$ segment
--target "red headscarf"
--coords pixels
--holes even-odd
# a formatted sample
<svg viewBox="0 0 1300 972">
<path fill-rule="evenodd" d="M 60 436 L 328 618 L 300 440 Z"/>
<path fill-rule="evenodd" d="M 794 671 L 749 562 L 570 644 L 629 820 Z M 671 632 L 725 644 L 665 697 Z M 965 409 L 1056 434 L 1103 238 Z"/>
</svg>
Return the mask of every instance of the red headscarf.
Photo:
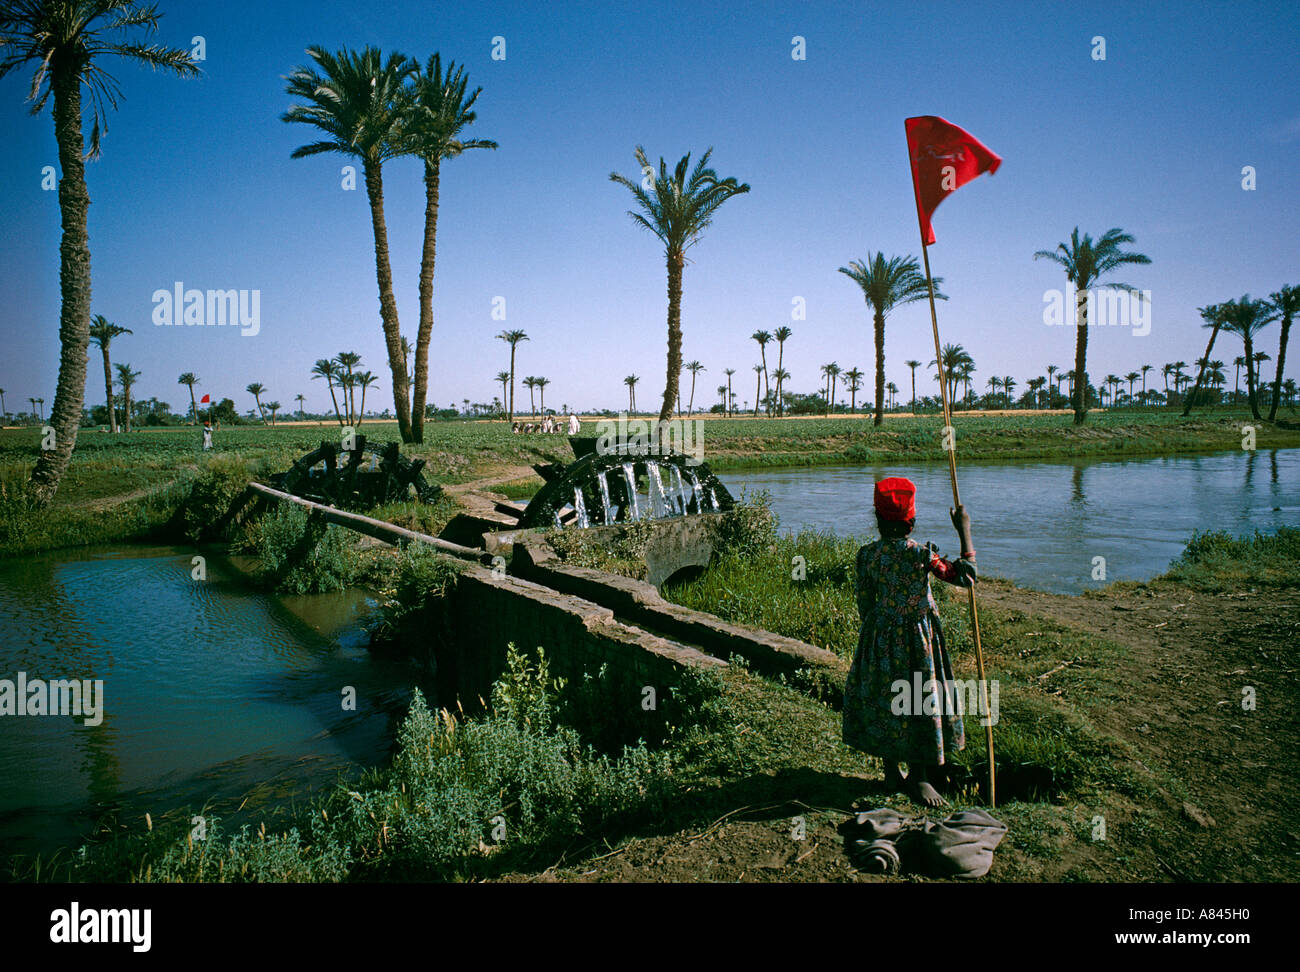
<svg viewBox="0 0 1300 972">
<path fill-rule="evenodd" d="M 889 521 L 906 521 L 915 518 L 915 486 L 909 479 L 898 477 L 890 477 L 875 483 L 874 502 L 875 509 L 881 519 Z"/>
</svg>

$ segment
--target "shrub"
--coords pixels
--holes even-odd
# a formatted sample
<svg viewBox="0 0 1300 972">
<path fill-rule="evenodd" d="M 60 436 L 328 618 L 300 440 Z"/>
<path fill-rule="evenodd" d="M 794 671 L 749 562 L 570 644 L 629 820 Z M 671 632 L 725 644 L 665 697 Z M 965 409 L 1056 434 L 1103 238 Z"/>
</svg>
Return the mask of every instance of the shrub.
<svg viewBox="0 0 1300 972">
<path fill-rule="evenodd" d="M 351 538 L 345 529 L 315 521 L 306 509 L 294 504 L 280 504 L 256 524 L 250 534 L 256 545 L 261 577 L 265 583 L 279 591 L 296 594 L 329 592 L 347 587 L 359 569 Z"/>
<path fill-rule="evenodd" d="M 210 458 L 190 490 L 182 512 L 182 529 L 187 540 L 195 542 L 209 535 L 216 523 L 226 515 L 235 499 L 244 492 L 252 478 L 245 462 L 232 455 L 220 455 Z"/>
</svg>

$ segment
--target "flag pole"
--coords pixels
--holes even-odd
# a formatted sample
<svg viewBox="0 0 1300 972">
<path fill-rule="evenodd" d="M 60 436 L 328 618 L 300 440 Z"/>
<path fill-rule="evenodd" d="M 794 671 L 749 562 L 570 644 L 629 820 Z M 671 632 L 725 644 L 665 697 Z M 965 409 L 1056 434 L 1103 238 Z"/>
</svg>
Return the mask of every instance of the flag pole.
<svg viewBox="0 0 1300 972">
<path fill-rule="evenodd" d="M 934 291 L 924 227 L 921 223 L 918 209 L 918 221 L 921 237 L 924 266 L 928 288 L 929 305 L 943 407 L 945 451 L 947 455 L 955 508 L 961 506 L 955 459 L 955 430 L 952 425 L 947 379 L 944 366 L 937 320 Z M 991 711 L 989 707 L 985 667 L 978 618 L 975 590 L 972 586 L 967 588 L 969 611 L 978 671 L 983 718 L 985 725 L 988 762 L 987 769 L 989 808 L 996 808 L 994 748 Z"/>
</svg>

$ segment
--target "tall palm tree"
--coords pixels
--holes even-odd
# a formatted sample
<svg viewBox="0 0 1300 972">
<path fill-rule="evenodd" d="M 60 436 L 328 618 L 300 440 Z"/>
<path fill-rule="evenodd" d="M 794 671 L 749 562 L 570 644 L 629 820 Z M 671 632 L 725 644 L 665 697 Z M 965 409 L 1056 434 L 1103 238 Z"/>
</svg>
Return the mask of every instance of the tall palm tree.
<svg viewBox="0 0 1300 972">
<path fill-rule="evenodd" d="M 305 417 L 303 409 L 303 404 L 305 400 L 305 396 L 302 393 L 298 393 L 295 398 L 299 405 L 300 421 L 304 419 Z"/>
<path fill-rule="evenodd" d="M 325 378 L 330 392 L 331 398 L 340 426 L 344 426 L 345 424 L 334 389 L 334 382 L 341 377 L 340 369 L 336 362 L 330 359 L 318 359 L 312 369 L 311 374 L 312 379 Z"/>
<path fill-rule="evenodd" d="M 1047 377 L 1047 384 L 1054 387 L 1057 380 L 1052 377 L 1061 369 L 1054 364 L 1050 364 L 1046 367 Z M 1051 401 L 1051 395 L 1049 391 L 1048 399 L 1049 405 Z"/>
<path fill-rule="evenodd" d="M 30 396 L 28 400 L 31 406 L 31 414 L 36 415 L 37 411 L 36 398 Z"/>
<path fill-rule="evenodd" d="M 507 421 L 513 421 L 514 411 L 514 383 L 516 348 L 518 343 L 529 339 L 525 331 L 521 330 L 504 330 L 496 335 L 497 339 L 501 339 L 510 346 L 509 397 Z"/>
<path fill-rule="evenodd" d="M 915 414 L 916 408 L 915 379 L 915 372 L 916 368 L 921 366 L 922 362 L 918 360 L 908 360 L 903 363 L 911 370 L 912 400 L 911 409 Z"/>
<path fill-rule="evenodd" d="M 894 382 L 891 381 L 886 384 L 886 389 L 889 394 L 889 401 L 891 410 L 896 405 L 896 396 L 898 389 Z"/>
<path fill-rule="evenodd" d="M 755 405 L 753 414 L 756 418 L 763 395 L 762 390 L 763 386 L 762 384 L 766 370 L 762 364 L 757 364 L 753 366 L 756 376 L 756 390 Z"/>
<path fill-rule="evenodd" d="M 629 415 L 634 414 L 636 410 L 635 401 L 635 386 L 640 379 L 637 375 L 631 375 L 624 378 L 624 382 L 627 386 L 629 391 Z"/>
<path fill-rule="evenodd" d="M 401 332 L 393 285 L 384 207 L 382 163 L 404 151 L 399 136 L 407 100 L 403 85 L 418 71 L 418 64 L 402 54 L 392 53 L 386 58 L 378 49 L 368 46 L 359 52 L 344 48 L 333 54 L 316 45 L 306 50 L 316 67 L 298 66 L 287 78 L 287 92 L 306 103 L 292 105 L 281 117 L 284 122 L 307 124 L 322 130 L 326 138 L 294 149 L 292 159 L 334 151 L 361 159 L 370 208 L 382 324 L 392 376 L 394 405 L 402 442 L 412 442 L 410 402 L 401 350 Z"/>
<path fill-rule="evenodd" d="M 1111 402 L 1112 409 L 1115 404 L 1115 386 L 1119 383 L 1120 379 L 1115 374 L 1107 374 L 1103 380 L 1105 386 L 1108 390 Z"/>
<path fill-rule="evenodd" d="M 651 189 L 647 192 L 639 178 L 631 180 L 617 173 L 610 173 L 610 179 L 628 189 L 642 211 L 627 212 L 635 222 L 655 235 L 664 245 L 668 286 L 667 327 L 668 331 L 667 380 L 659 416 L 662 436 L 666 436 L 681 369 L 681 295 L 686 250 L 698 242 L 719 207 L 734 195 L 746 193 L 751 188 L 732 177 L 722 180 L 708 164 L 712 153 L 711 147 L 700 158 L 688 178 L 689 154 L 681 158 L 671 176 L 662 157 Z M 654 174 L 643 148 L 638 146 L 635 152 L 639 173 Z"/>
<path fill-rule="evenodd" d="M 723 370 L 727 378 L 727 407 L 726 412 L 729 417 L 732 412 L 734 407 L 732 391 L 731 392 L 732 378 L 736 372 L 736 369 L 728 368 Z"/>
<path fill-rule="evenodd" d="M 83 407 L 90 335 L 91 279 L 87 213 L 90 202 L 85 180 L 84 161 L 99 157 L 101 133 L 106 132 L 105 104 L 115 109 L 122 90 L 103 64 L 113 56 L 188 76 L 200 73 L 189 52 L 131 39 L 131 31 L 149 35 L 157 30 L 159 15 L 153 6 L 141 6 L 126 0 L 6 0 L 0 4 L 0 78 L 29 65 L 34 70 L 28 93 L 32 114 L 39 114 L 51 103 L 61 176 L 57 187 L 62 233 L 60 245 L 60 362 L 51 419 L 55 434 L 54 449 L 40 451 L 30 481 L 33 501 L 42 506 L 52 502 L 74 450 Z M 85 148 L 82 93 L 89 95 L 92 123 L 88 153 Z"/>
<path fill-rule="evenodd" d="M 1140 401 L 1146 398 L 1146 389 L 1147 373 L 1153 369 L 1153 366 L 1149 364 L 1143 364 L 1140 369 L 1142 384 L 1142 390 L 1140 398 Z"/>
<path fill-rule="evenodd" d="M 843 373 L 846 382 L 846 386 L 851 394 L 851 412 L 856 412 L 856 392 L 861 389 L 861 384 L 864 373 L 859 369 L 855 367 Z"/>
<path fill-rule="evenodd" d="M 130 329 L 111 323 L 102 314 L 93 316 L 88 332 L 89 336 L 102 351 L 107 405 L 110 421 L 110 432 L 117 433 L 118 427 L 113 401 L 114 396 L 112 390 L 113 382 L 110 358 L 110 346 L 113 339 L 119 335 L 132 333 Z"/>
<path fill-rule="evenodd" d="M 1002 378 L 995 376 L 991 376 L 987 382 L 987 386 L 990 390 L 992 399 L 996 400 L 998 393 L 998 389 L 1002 387 Z"/>
<path fill-rule="evenodd" d="M 276 412 L 281 408 L 281 404 L 277 401 L 272 401 L 267 404 L 267 408 L 271 414 L 271 425 L 275 425 L 276 416 Z"/>
<path fill-rule="evenodd" d="M 1259 410 L 1256 394 L 1256 366 L 1259 362 L 1253 344 L 1255 334 L 1266 325 L 1277 319 L 1277 312 L 1267 300 L 1252 300 L 1247 293 L 1237 300 L 1225 302 L 1223 330 L 1236 334 L 1242 338 L 1245 352 L 1243 356 L 1247 374 L 1247 394 L 1253 418 L 1257 421 L 1263 420 Z"/>
<path fill-rule="evenodd" d="M 335 361 L 339 368 L 340 376 L 340 383 L 343 387 L 347 413 L 347 425 L 355 425 L 357 421 L 355 394 L 354 369 L 361 363 L 361 354 L 354 352 L 345 351 L 338 354 Z"/>
<path fill-rule="evenodd" d="M 782 372 L 788 379 L 788 373 L 783 372 L 783 354 L 784 344 L 792 335 L 792 329 L 787 326 L 781 326 L 774 331 L 774 336 L 778 343 L 778 372 Z M 776 400 L 773 406 L 779 413 L 783 405 L 781 393 L 782 389 L 780 377 L 774 373 L 773 377 L 778 377 Z"/>
<path fill-rule="evenodd" d="M 544 400 L 545 388 L 550 382 L 550 379 L 543 376 L 540 376 L 535 379 L 535 386 L 538 390 L 542 417 L 545 417 L 546 413 Z"/>
<path fill-rule="evenodd" d="M 950 400 L 955 398 L 956 386 L 959 380 L 969 380 L 969 374 L 963 375 L 965 370 L 969 365 L 969 372 L 973 375 L 974 367 L 973 357 L 960 344 L 948 344 L 943 346 L 942 353 L 943 372 L 948 386 L 946 390 Z M 938 362 L 933 359 L 929 364 L 936 367 Z"/>
<path fill-rule="evenodd" d="M 501 399 L 503 411 L 506 405 L 509 384 L 511 377 L 510 371 L 503 371 L 496 374 L 495 381 L 502 385 L 502 395 Z"/>
<path fill-rule="evenodd" d="M 855 281 L 862 290 L 865 300 L 873 312 L 876 359 L 876 400 L 874 425 L 882 425 L 885 381 L 884 370 L 885 317 L 893 308 L 927 298 L 929 291 L 925 275 L 920 271 L 916 258 L 909 256 L 886 259 L 883 253 L 872 255 L 869 250 L 867 261 L 854 261 L 838 270 Z M 937 289 L 943 278 L 933 278 L 935 299 L 948 299 Z"/>
<path fill-rule="evenodd" d="M 1029 390 L 1034 394 L 1034 400 L 1038 407 L 1042 407 L 1042 390 L 1047 383 L 1048 379 L 1042 375 L 1029 380 L 1028 384 Z"/>
<path fill-rule="evenodd" d="M 1012 402 L 1011 395 L 1017 383 L 1013 377 L 1009 376 L 1004 376 L 1002 384 L 1008 408 L 1012 408 Z"/>
<path fill-rule="evenodd" d="M 1095 242 L 1085 233 L 1081 241 L 1077 226 L 1072 233 L 1069 245 L 1061 242 L 1053 251 L 1041 250 L 1034 253 L 1034 259 L 1048 259 L 1065 268 L 1067 280 L 1076 286 L 1076 346 L 1075 365 L 1074 424 L 1084 424 L 1087 412 L 1087 375 L 1086 360 L 1087 338 L 1087 292 L 1100 277 L 1124 265 L 1151 263 L 1150 259 L 1143 254 L 1123 251 L 1121 245 L 1134 242 L 1134 238 L 1118 228 L 1112 228 Z M 1111 282 L 1109 286 L 1132 293 L 1137 292 L 1135 287 L 1123 283 Z"/>
<path fill-rule="evenodd" d="M 39 407 L 39 421 L 44 422 L 43 411 L 43 405 L 45 401 L 43 397 L 38 397 L 33 400 Z M 128 431 L 130 430 L 128 426 Z M 136 373 L 137 377 L 138 373 Z"/>
<path fill-rule="evenodd" d="M 537 385 L 537 378 L 533 376 L 527 376 L 522 380 L 522 384 L 529 389 L 530 395 L 530 413 L 533 418 L 536 418 L 536 407 L 535 392 Z"/>
<path fill-rule="evenodd" d="M 1128 381 L 1129 385 L 1129 397 L 1132 398 L 1133 394 L 1133 386 L 1140 377 L 1139 373 L 1136 371 L 1131 371 L 1124 376 L 1124 380 Z"/>
<path fill-rule="evenodd" d="M 368 371 L 358 371 L 352 377 L 353 383 L 357 386 L 361 388 L 361 400 L 360 407 L 357 414 L 357 426 L 359 429 L 364 418 L 364 409 L 366 390 L 377 382 L 377 376 Z"/>
<path fill-rule="evenodd" d="M 195 424 L 197 424 L 197 404 L 194 394 L 194 386 L 200 381 L 194 373 L 187 372 L 182 374 L 178 378 L 178 383 L 188 387 L 191 397 L 192 414 L 194 419 Z"/>
<path fill-rule="evenodd" d="M 765 353 L 766 344 L 772 340 L 772 336 L 767 330 L 757 330 L 751 335 L 751 339 L 755 340 L 758 344 L 760 348 L 762 369 L 764 377 L 764 386 L 769 394 L 770 392 L 770 384 L 768 380 Z"/>
<path fill-rule="evenodd" d="M 131 370 L 129 363 L 120 363 L 115 366 L 118 374 L 118 383 L 122 390 L 123 404 L 124 430 L 129 434 L 132 426 L 131 417 L 131 391 L 135 382 L 140 376 L 140 372 L 135 372 Z"/>
<path fill-rule="evenodd" d="M 707 370 L 698 360 L 694 360 L 686 364 L 685 368 L 692 373 L 690 393 L 688 403 L 688 416 L 693 412 L 693 399 L 697 377 L 699 372 Z M 762 373 L 761 366 L 757 370 Z"/>
<path fill-rule="evenodd" d="M 1281 331 L 1275 378 L 1268 419 L 1271 422 L 1275 421 L 1280 397 L 1289 333 L 1293 318 L 1300 308 L 1300 287 L 1287 285 L 1270 295 L 1272 306 L 1281 319 Z"/>
<path fill-rule="evenodd" d="M 425 206 L 424 238 L 419 281 L 420 317 L 415 350 L 414 392 L 412 407 L 412 434 L 415 442 L 422 442 L 424 415 L 428 384 L 428 354 L 434 321 L 432 303 L 439 201 L 441 162 L 473 149 L 496 149 L 499 145 L 492 140 L 463 138 L 464 129 L 475 121 L 476 115 L 472 108 L 482 88 L 468 92 L 468 80 L 464 68 L 449 60 L 444 71 L 440 55 L 434 52 L 423 70 L 416 64 L 406 91 L 399 143 L 402 152 L 419 158 L 424 162 Z"/>
<path fill-rule="evenodd" d="M 260 395 L 266 392 L 265 386 L 258 382 L 254 382 L 246 386 L 246 391 L 254 396 L 258 412 L 265 422 L 265 415 L 262 404 L 260 401 Z"/>
<path fill-rule="evenodd" d="M 1182 415 L 1187 417 L 1194 402 L 1198 396 L 1214 344 L 1220 330 L 1225 322 L 1228 305 L 1224 304 L 1212 304 L 1197 309 L 1204 322 L 1204 326 L 1212 329 L 1204 356 L 1197 362 L 1199 366 L 1197 376 L 1193 390 L 1184 403 Z"/>
<path fill-rule="evenodd" d="M 1233 362 L 1236 369 L 1234 383 L 1234 399 L 1238 398 L 1240 394 L 1240 370 L 1246 363 L 1244 354 L 1235 357 Z"/>
</svg>

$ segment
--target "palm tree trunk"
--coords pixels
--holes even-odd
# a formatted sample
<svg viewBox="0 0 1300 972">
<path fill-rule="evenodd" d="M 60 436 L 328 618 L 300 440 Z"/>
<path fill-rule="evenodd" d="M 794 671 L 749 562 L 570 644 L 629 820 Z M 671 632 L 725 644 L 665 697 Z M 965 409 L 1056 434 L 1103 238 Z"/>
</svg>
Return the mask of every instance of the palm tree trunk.
<svg viewBox="0 0 1300 972">
<path fill-rule="evenodd" d="M 196 426 L 197 424 L 197 404 L 194 393 L 193 385 L 190 385 L 189 388 L 191 396 L 192 406 L 192 411 Z"/>
<path fill-rule="evenodd" d="M 364 403 L 366 390 L 366 386 L 362 385 L 361 407 L 358 413 L 357 426 L 358 430 L 361 426 L 364 414 Z"/>
<path fill-rule="evenodd" d="M 1185 402 L 1182 416 L 1187 417 L 1201 387 L 1202 381 L 1207 368 L 1212 350 L 1220 326 L 1217 320 L 1212 329 L 1211 334 L 1193 390 Z"/>
<path fill-rule="evenodd" d="M 402 353 L 398 311 L 394 295 L 384 210 L 382 172 L 380 164 L 367 160 L 364 165 L 366 186 L 371 209 L 377 279 L 380 297 L 381 315 L 388 353 L 396 414 L 402 442 L 412 442 L 410 402 Z"/>
<path fill-rule="evenodd" d="M 331 378 L 327 376 L 327 385 L 329 389 L 333 405 L 335 409 L 337 418 L 341 427 L 344 427 L 344 422 L 336 395 L 333 386 Z"/>
<path fill-rule="evenodd" d="M 110 433 L 116 434 L 118 430 L 115 407 L 113 400 L 110 352 L 108 347 L 103 347 L 102 352 L 106 392 L 106 402 L 110 420 Z"/>
<path fill-rule="evenodd" d="M 1256 393 L 1256 383 L 1253 354 L 1253 343 L 1251 337 L 1247 331 L 1244 335 L 1246 358 L 1248 393 L 1249 402 L 1252 416 L 1256 421 L 1262 421 L 1262 417 L 1259 411 Z"/>
<path fill-rule="evenodd" d="M 753 417 L 757 417 L 758 412 L 762 395 L 762 384 L 763 374 L 756 372 L 756 396 Z M 769 387 L 769 396 L 770 394 L 770 385 Z"/>
<path fill-rule="evenodd" d="M 510 375 L 509 404 L 509 412 L 508 421 L 513 422 L 514 406 L 515 365 L 516 344 L 512 343 L 511 348 Z"/>
<path fill-rule="evenodd" d="M 432 302 L 436 249 L 436 233 L 439 202 L 440 163 L 436 157 L 431 161 L 425 161 L 426 209 L 424 241 L 419 282 L 420 315 L 416 345 L 414 387 L 411 418 L 413 439 L 416 443 L 422 443 L 425 405 L 427 394 L 428 351 L 434 322 Z"/>
<path fill-rule="evenodd" d="M 684 259 L 680 254 L 671 253 L 667 256 L 668 318 L 668 348 L 666 386 L 659 416 L 660 448 L 665 451 L 668 447 L 668 422 L 671 416 L 681 365 L 681 344 L 682 338 L 680 318 Z"/>
<path fill-rule="evenodd" d="M 91 277 L 87 227 L 87 210 L 90 203 L 84 177 L 83 145 L 79 65 L 57 53 L 51 63 L 51 90 L 54 101 L 53 111 L 61 172 L 58 189 L 62 229 L 60 248 L 60 363 L 50 423 L 55 431 L 54 449 L 40 452 L 30 480 L 34 502 L 44 507 L 53 501 L 74 449 L 82 412 L 88 355 L 91 300 Z"/>
<path fill-rule="evenodd" d="M 770 382 L 768 378 L 768 373 L 766 365 L 765 350 L 765 345 L 760 344 L 761 359 L 763 370 L 763 376 L 764 384 L 767 390 L 768 394 L 770 394 Z"/>
<path fill-rule="evenodd" d="M 1087 414 L 1086 401 L 1088 383 L 1086 376 L 1087 320 L 1087 287 L 1085 281 L 1079 280 L 1076 301 L 1076 343 L 1075 378 L 1073 391 L 1074 403 L 1073 425 L 1080 425 L 1084 423 Z"/>
<path fill-rule="evenodd" d="M 692 376 L 692 382 L 688 405 L 688 417 L 693 413 L 693 399 L 696 381 L 696 372 L 693 371 Z"/>
<path fill-rule="evenodd" d="M 883 424 L 884 390 L 885 381 L 884 366 L 884 330 L 885 322 L 883 313 L 877 309 L 874 314 L 874 326 L 876 361 L 875 417 L 873 425 L 878 426 Z"/>
<path fill-rule="evenodd" d="M 911 368 L 912 378 L 912 411 L 914 415 L 917 411 L 916 404 L 915 379 L 915 368 Z"/>
<path fill-rule="evenodd" d="M 1273 385 L 1273 390 L 1268 419 L 1269 423 L 1275 421 L 1280 399 L 1281 387 L 1291 318 L 1291 314 L 1284 314 L 1281 323 L 1281 332 L 1277 366 L 1275 379 Z"/>
</svg>

